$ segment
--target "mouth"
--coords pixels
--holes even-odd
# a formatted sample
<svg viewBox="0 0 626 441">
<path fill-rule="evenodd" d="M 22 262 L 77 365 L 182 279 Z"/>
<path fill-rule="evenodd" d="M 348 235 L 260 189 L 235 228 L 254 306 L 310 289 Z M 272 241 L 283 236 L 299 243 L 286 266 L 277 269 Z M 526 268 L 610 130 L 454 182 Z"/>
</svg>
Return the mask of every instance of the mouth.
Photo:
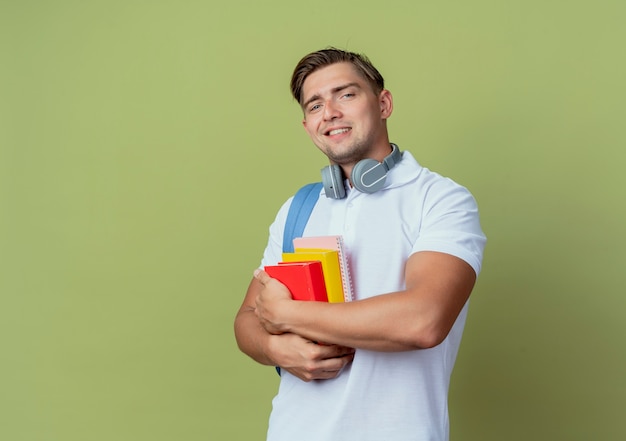
<svg viewBox="0 0 626 441">
<path fill-rule="evenodd" d="M 325 132 L 325 135 L 327 136 L 331 136 L 340 135 L 348 132 L 352 129 L 345 127 L 341 127 L 343 128 L 336 128 Z"/>
</svg>

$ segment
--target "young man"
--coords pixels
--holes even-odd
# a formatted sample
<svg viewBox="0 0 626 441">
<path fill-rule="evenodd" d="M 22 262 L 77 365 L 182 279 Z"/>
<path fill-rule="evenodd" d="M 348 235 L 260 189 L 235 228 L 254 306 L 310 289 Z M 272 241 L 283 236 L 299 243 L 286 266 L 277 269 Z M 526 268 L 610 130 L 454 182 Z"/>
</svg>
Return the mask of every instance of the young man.
<svg viewBox="0 0 626 441">
<path fill-rule="evenodd" d="M 303 125 L 315 145 L 329 158 L 331 169 L 323 170 L 325 186 L 306 226 L 304 236 L 342 235 L 347 248 L 356 296 L 354 302 L 330 303 L 293 301 L 287 288 L 260 269 L 256 271 L 235 321 L 235 333 L 240 349 L 261 364 L 281 367 L 280 389 L 273 402 L 267 439 L 271 441 L 395 440 L 447 440 L 449 430 L 447 404 L 448 388 L 466 317 L 468 300 L 481 266 L 485 237 L 481 230 L 475 200 L 465 188 L 419 165 L 408 151 L 400 152 L 389 140 L 386 121 L 393 112 L 392 94 L 384 88 L 384 79 L 365 56 L 332 48 L 311 53 L 298 62 L 290 87 L 304 114 Z M 291 198 L 282 206 L 272 226 L 260 268 L 281 260 L 283 230 Z M 378 163 L 385 163 L 386 174 L 371 185 L 365 176 Z M 330 171 L 341 173 L 339 188 L 331 188 L 328 179 Z"/>
</svg>

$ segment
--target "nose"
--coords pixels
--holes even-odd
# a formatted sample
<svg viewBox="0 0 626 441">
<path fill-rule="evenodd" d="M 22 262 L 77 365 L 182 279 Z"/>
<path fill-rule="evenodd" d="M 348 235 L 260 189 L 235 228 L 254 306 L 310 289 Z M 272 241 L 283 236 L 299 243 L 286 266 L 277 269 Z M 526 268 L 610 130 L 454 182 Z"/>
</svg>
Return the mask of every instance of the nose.
<svg viewBox="0 0 626 441">
<path fill-rule="evenodd" d="M 328 100 L 324 105 L 324 115 L 323 115 L 325 120 L 332 120 L 340 117 L 341 113 L 339 109 L 335 104 L 335 103 L 330 100 Z"/>
</svg>

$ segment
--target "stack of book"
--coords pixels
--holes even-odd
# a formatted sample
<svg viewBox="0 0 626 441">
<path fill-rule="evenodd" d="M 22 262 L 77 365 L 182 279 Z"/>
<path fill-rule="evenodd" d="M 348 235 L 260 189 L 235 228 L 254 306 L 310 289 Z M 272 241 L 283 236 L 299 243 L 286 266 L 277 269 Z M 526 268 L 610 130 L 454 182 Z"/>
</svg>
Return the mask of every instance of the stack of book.
<svg viewBox="0 0 626 441">
<path fill-rule="evenodd" d="M 332 303 L 346 302 L 354 300 L 352 284 L 348 261 L 341 236 L 298 237 L 293 240 L 294 248 L 294 253 L 283 253 L 281 262 L 276 265 L 269 265 L 264 268 L 269 275 L 286 285 L 295 300 L 322 301 Z"/>
</svg>

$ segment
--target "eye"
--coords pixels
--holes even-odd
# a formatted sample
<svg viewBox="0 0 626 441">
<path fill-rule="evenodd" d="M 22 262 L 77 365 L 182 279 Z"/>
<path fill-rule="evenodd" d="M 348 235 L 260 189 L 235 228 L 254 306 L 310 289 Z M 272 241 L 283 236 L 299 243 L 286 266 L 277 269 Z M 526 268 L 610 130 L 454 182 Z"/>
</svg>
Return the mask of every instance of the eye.
<svg viewBox="0 0 626 441">
<path fill-rule="evenodd" d="M 321 104 L 317 103 L 319 104 L 313 104 L 313 105 L 309 107 L 309 113 L 314 112 L 321 108 Z"/>
<path fill-rule="evenodd" d="M 339 100 L 342 101 L 350 100 L 356 96 L 356 93 L 352 92 L 347 92 L 345 93 L 339 97 Z"/>
</svg>

